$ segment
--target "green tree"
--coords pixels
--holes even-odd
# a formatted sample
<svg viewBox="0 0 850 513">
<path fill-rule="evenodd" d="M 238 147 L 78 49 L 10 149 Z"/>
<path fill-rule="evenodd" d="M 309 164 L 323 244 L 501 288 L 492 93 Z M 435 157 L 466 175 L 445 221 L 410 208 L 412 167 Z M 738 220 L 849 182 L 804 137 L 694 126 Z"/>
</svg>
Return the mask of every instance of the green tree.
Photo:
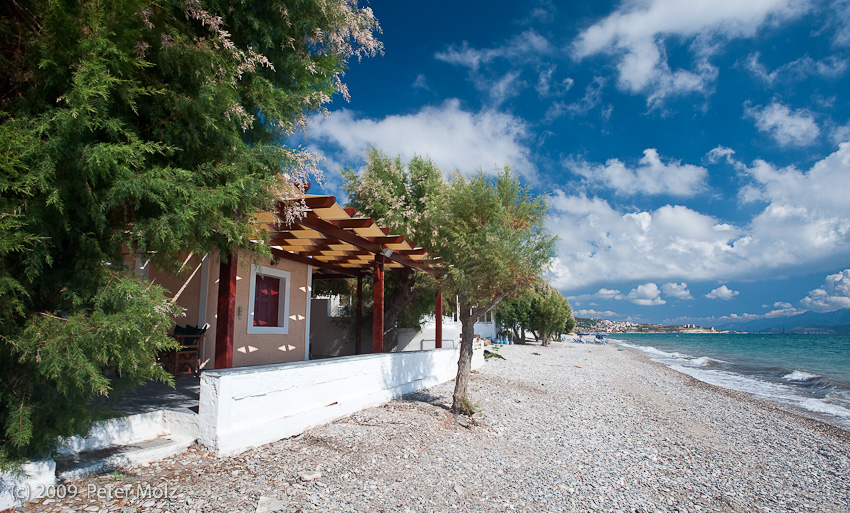
<svg viewBox="0 0 850 513">
<path fill-rule="evenodd" d="M 541 279 L 535 286 L 531 296 L 529 317 L 529 327 L 534 334 L 536 340 L 544 346 L 548 346 L 554 336 L 561 334 L 567 324 L 567 319 L 571 317 L 571 309 L 567 300 L 562 296 L 560 292 Z"/>
<path fill-rule="evenodd" d="M 371 10 L 357 6 L 357 0 L 323 0 L 243 2 L 216 0 L 114 0 L 107 2 L 16 0 L 0 3 L 0 343 L 0 451 L 11 456 L 44 451 L 57 436 L 83 431 L 92 419 L 86 402 L 111 390 L 103 369 L 116 369 L 129 383 L 168 378 L 154 363 L 154 352 L 170 346 L 166 332 L 177 309 L 160 288 L 140 281 L 123 262 L 137 254 L 146 254 L 162 267 L 175 263 L 180 252 L 221 250 L 223 255 L 266 236 L 253 229 L 250 214 L 271 205 L 275 197 L 293 197 L 295 185 L 316 174 L 310 154 L 281 144 L 337 93 L 348 96 L 340 79 L 350 57 L 371 56 L 382 50 L 374 35 L 379 28 Z M 298 204 L 292 203 L 288 215 L 298 215 Z"/>
<path fill-rule="evenodd" d="M 498 324 L 508 329 L 512 332 L 514 343 L 524 343 L 525 337 L 525 331 L 529 329 L 530 323 L 531 304 L 533 297 L 534 291 L 530 289 L 522 289 L 513 293 L 502 300 L 495 309 L 495 313 Z"/>
<path fill-rule="evenodd" d="M 472 354 L 473 328 L 475 320 L 495 308 L 504 297 L 533 283 L 534 279 L 546 269 L 553 256 L 555 238 L 546 232 L 544 225 L 547 202 L 546 197 L 533 195 L 529 187 L 522 184 L 509 168 L 505 167 L 492 180 L 480 173 L 469 179 L 459 174 L 453 175 L 438 214 L 439 237 L 435 241 L 435 251 L 443 259 L 445 272 L 443 283 L 457 295 L 462 332 L 460 354 L 452 407 L 452 413 L 460 413 L 467 398 L 468 381 Z"/>
<path fill-rule="evenodd" d="M 402 235 L 413 243 L 428 247 L 432 245 L 435 233 L 438 229 L 435 224 L 435 211 L 446 185 L 441 172 L 431 160 L 425 157 L 415 156 L 406 164 L 399 155 L 393 159 L 374 147 L 367 151 L 367 163 L 359 172 L 352 169 L 343 169 L 343 187 L 349 197 L 347 206 L 356 208 L 359 215 L 374 218 L 379 225 L 390 228 L 391 233 Z M 406 269 L 385 274 L 384 346 L 388 348 L 395 344 L 397 331 L 394 327 L 418 327 L 422 316 L 433 312 L 435 285 L 434 280 L 424 273 Z M 367 323 L 371 321 L 371 316 L 366 316 Z"/>
</svg>

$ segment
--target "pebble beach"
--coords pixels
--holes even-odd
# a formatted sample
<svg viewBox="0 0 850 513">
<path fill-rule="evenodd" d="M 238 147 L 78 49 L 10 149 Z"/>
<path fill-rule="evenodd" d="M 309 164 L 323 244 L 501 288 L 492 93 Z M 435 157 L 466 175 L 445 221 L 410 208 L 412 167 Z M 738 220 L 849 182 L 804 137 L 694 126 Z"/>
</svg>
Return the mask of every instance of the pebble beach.
<svg viewBox="0 0 850 513">
<path fill-rule="evenodd" d="M 312 429 L 295 437 L 220 459 L 199 447 L 162 461 L 72 483 L 79 492 L 72 497 L 49 497 L 18 509 L 30 512 L 304 512 L 585 512 L 850 512 L 850 432 L 782 409 L 740 393 L 708 385 L 652 361 L 640 353 L 612 345 L 552 344 L 549 348 L 536 345 L 499 346 L 498 353 L 505 359 L 491 358 L 471 377 L 469 395 L 481 411 L 473 417 L 449 415 L 453 381 Z"/>
</svg>

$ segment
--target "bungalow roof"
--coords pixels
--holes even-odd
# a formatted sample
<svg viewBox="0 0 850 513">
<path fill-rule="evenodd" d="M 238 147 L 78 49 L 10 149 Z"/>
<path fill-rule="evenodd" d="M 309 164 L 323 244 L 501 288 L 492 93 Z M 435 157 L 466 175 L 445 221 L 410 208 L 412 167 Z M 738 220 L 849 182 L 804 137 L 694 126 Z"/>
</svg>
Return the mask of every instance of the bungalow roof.
<svg viewBox="0 0 850 513">
<path fill-rule="evenodd" d="M 314 266 L 314 279 L 326 279 L 355 277 L 372 272 L 376 256 L 382 254 L 386 270 L 408 268 L 424 271 L 436 277 L 440 273 L 430 265 L 437 259 L 428 254 L 427 250 L 406 240 L 404 236 L 391 234 L 389 229 L 378 226 L 372 218 L 356 216 L 356 210 L 344 208 L 337 203 L 335 196 L 305 195 L 303 201 L 306 208 L 303 215 L 290 224 L 283 222 L 282 205 L 277 213 L 267 212 L 258 215 L 258 220 L 269 231 L 272 254 L 280 258 L 297 261 Z"/>
</svg>

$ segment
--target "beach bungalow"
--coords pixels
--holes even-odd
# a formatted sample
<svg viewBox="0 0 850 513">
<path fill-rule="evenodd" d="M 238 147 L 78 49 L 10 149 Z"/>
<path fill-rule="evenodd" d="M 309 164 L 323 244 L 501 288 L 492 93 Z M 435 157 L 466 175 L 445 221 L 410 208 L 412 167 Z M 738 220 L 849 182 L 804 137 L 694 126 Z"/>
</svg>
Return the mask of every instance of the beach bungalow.
<svg viewBox="0 0 850 513">
<path fill-rule="evenodd" d="M 442 294 L 435 295 L 435 317 L 419 340 L 421 349 L 387 353 L 383 346 L 383 273 L 398 269 L 410 269 L 439 275 L 426 251 L 376 225 L 371 218 L 357 217 L 353 209 L 343 209 L 332 196 L 305 196 L 305 215 L 288 226 L 280 221 L 283 216 L 267 212 L 258 218 L 270 234 L 271 260 L 245 252 L 229 255 L 188 255 L 183 263 L 185 271 L 178 277 L 157 271 L 138 257 L 137 273 L 169 289 L 186 312 L 175 332 L 189 350 L 162 356 L 163 364 L 172 371 L 200 373 L 200 403 L 198 415 L 198 441 L 223 455 L 299 433 L 304 429 L 452 378 L 456 374 L 458 328 L 442 315 Z M 316 280 L 357 279 L 357 291 L 354 298 L 355 343 L 362 355 L 311 360 L 312 285 Z M 373 311 L 371 344 L 361 339 L 363 279 L 373 279 Z M 322 325 L 327 324 L 326 316 L 320 315 Z"/>
</svg>

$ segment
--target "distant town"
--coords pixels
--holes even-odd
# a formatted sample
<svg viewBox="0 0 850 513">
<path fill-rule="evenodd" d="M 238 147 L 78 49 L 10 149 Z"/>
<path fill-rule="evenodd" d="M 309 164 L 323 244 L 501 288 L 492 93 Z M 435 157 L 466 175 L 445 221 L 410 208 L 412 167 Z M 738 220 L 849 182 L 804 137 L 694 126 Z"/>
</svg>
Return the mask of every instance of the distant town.
<svg viewBox="0 0 850 513">
<path fill-rule="evenodd" d="M 575 331 L 580 332 L 627 333 L 730 333 L 726 330 L 718 330 L 713 327 L 702 327 L 694 324 L 676 325 L 648 324 L 642 324 L 631 322 L 627 322 L 613 321 L 605 319 L 587 318 L 577 318 Z"/>
</svg>

